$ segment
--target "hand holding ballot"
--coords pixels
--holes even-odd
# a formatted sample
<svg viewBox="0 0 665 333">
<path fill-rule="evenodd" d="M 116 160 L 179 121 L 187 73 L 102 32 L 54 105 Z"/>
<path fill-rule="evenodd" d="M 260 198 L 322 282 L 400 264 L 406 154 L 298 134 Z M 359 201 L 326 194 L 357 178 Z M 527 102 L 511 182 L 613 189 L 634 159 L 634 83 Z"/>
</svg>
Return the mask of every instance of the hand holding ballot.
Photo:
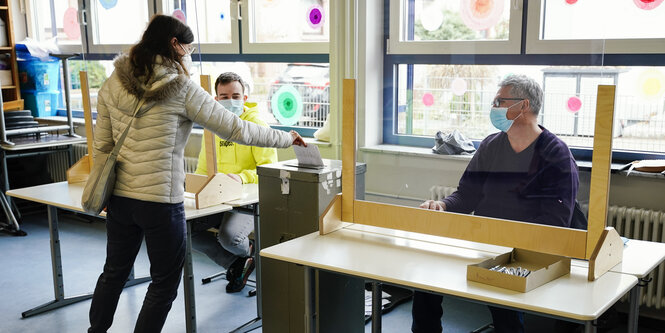
<svg viewBox="0 0 665 333">
<path fill-rule="evenodd" d="M 291 130 L 290 133 L 292 135 L 293 139 L 293 145 L 294 147 L 297 146 L 307 147 L 307 145 L 303 138 L 297 132 L 293 130 Z"/>
</svg>

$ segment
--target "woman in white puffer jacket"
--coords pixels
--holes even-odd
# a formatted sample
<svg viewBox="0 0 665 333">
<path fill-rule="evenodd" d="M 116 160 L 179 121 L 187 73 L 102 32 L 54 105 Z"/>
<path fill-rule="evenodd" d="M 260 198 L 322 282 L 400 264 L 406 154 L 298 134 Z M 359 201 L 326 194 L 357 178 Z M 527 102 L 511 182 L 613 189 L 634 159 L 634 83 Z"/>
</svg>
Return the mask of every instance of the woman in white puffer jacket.
<svg viewBox="0 0 665 333">
<path fill-rule="evenodd" d="M 150 261 L 151 281 L 134 332 L 160 332 L 175 297 L 184 265 L 186 224 L 184 209 L 184 147 L 195 121 L 220 137 L 240 144 L 267 147 L 287 148 L 294 144 L 304 145 L 302 138 L 295 132 L 289 133 L 260 126 L 244 121 L 225 109 L 197 84 L 190 80 L 188 71 L 191 58 L 193 35 L 189 27 L 171 16 L 156 15 L 151 20 L 139 43 L 132 47 L 129 54 L 121 55 L 114 60 L 115 70 L 99 91 L 94 143 L 95 163 L 102 163 L 129 122 L 138 102 L 143 98 L 144 102 L 130 128 L 116 164 L 116 182 L 113 194 L 107 206 L 107 254 L 104 270 L 97 282 L 90 311 L 90 332 L 106 332 L 111 325 L 118 300 L 144 237 Z"/>
</svg>

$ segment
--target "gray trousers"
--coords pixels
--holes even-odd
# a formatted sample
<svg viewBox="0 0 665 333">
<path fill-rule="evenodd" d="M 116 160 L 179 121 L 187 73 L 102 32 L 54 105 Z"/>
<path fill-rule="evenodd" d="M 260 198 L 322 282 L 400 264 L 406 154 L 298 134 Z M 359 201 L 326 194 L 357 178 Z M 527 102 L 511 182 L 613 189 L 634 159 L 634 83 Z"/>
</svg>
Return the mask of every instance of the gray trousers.
<svg viewBox="0 0 665 333">
<path fill-rule="evenodd" d="M 254 225 L 253 217 L 250 215 L 231 212 L 224 212 L 219 223 L 219 215 L 212 216 L 196 222 L 192 227 L 192 246 L 194 250 L 204 253 L 213 261 L 226 269 L 239 257 L 247 257 L 250 255 L 248 235 L 253 231 Z M 217 238 L 211 232 L 205 231 L 211 227 L 218 227 L 219 231 Z"/>
</svg>

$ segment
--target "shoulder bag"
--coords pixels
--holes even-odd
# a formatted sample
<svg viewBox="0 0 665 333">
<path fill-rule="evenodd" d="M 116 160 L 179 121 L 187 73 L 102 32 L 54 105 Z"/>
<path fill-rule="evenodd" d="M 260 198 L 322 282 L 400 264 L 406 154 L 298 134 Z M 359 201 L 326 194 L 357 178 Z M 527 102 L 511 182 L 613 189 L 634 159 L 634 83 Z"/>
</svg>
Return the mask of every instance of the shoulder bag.
<svg viewBox="0 0 665 333">
<path fill-rule="evenodd" d="M 116 176 L 115 168 L 117 157 L 132 124 L 139 110 L 144 103 L 144 99 L 141 99 L 137 104 L 131 119 L 126 128 L 116 143 L 113 149 L 106 159 L 104 163 L 98 163 L 94 165 L 89 176 L 84 188 L 82 196 L 82 206 L 84 211 L 90 214 L 99 215 L 106 206 L 114 188 Z"/>
</svg>

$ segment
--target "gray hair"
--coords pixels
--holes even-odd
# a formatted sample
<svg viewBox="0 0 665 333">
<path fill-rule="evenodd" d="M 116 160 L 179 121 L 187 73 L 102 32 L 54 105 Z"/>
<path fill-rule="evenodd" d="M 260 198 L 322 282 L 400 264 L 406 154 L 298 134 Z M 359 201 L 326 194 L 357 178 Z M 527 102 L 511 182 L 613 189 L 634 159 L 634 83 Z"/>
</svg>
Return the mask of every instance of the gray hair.
<svg viewBox="0 0 665 333">
<path fill-rule="evenodd" d="M 543 92 L 539 84 L 533 79 L 524 75 L 509 75 L 498 84 L 502 88 L 507 86 L 511 87 L 509 92 L 515 97 L 528 99 L 530 103 L 531 111 L 534 115 L 538 115 L 543 102 Z"/>
</svg>

